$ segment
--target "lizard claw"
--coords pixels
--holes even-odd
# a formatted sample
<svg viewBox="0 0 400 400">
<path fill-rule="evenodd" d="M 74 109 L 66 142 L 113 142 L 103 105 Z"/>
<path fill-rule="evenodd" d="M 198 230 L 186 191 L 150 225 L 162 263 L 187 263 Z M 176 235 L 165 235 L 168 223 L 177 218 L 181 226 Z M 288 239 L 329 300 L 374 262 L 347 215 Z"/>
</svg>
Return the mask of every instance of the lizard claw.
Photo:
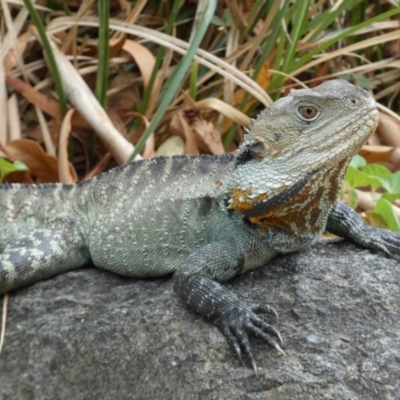
<svg viewBox="0 0 400 400">
<path fill-rule="evenodd" d="M 279 318 L 277 311 L 272 307 L 268 305 L 262 304 L 253 304 L 251 305 L 250 306 L 251 310 L 256 313 L 268 313 L 274 315 L 276 322 L 280 319 Z"/>
<path fill-rule="evenodd" d="M 396 259 L 400 259 L 400 232 L 394 232 L 389 230 L 366 225 L 356 212 L 344 204 L 336 201 L 329 216 L 327 223 L 327 230 L 337 236 L 352 240 L 355 243 L 365 248 L 375 251 L 379 251 L 391 257 L 395 257 Z"/>
<path fill-rule="evenodd" d="M 258 376 L 258 372 L 256 363 L 253 359 L 252 362 L 252 367 L 256 376 Z"/>
<path fill-rule="evenodd" d="M 264 321 L 256 314 L 256 311 L 261 311 L 273 313 L 277 317 L 277 313 L 272 307 L 252 304 L 250 307 L 236 298 L 233 305 L 232 302 L 214 322 L 224 335 L 230 345 L 234 350 L 241 361 L 242 359 L 242 351 L 250 362 L 255 373 L 257 376 L 257 366 L 251 348 L 248 337 L 248 332 L 264 341 L 282 354 L 286 355 L 282 349 L 283 343 L 281 335 L 275 328 Z"/>
<path fill-rule="evenodd" d="M 364 247 L 371 249 L 371 250 L 380 251 L 389 256 L 399 258 L 400 254 L 400 233 L 374 227 L 368 226 L 364 226 L 364 233 L 356 242 Z"/>
</svg>

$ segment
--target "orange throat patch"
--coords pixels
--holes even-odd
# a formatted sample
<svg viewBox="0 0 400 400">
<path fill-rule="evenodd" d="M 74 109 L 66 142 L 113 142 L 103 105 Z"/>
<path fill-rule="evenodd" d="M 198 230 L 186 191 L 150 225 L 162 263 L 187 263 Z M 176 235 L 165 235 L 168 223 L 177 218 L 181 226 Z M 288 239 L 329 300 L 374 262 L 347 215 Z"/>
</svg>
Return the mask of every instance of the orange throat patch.
<svg viewBox="0 0 400 400">
<path fill-rule="evenodd" d="M 316 172 L 310 175 L 291 187 L 284 185 L 279 189 L 277 194 L 270 196 L 267 192 L 257 196 L 252 196 L 252 189 L 243 190 L 238 188 L 232 190 L 229 208 L 243 215 L 247 221 L 258 226 L 264 232 L 270 229 L 279 228 L 291 235 L 301 236 L 309 234 L 313 235 L 321 233 L 325 226 L 326 220 L 336 199 L 346 172 L 348 161 L 345 159 L 330 169 Z"/>
</svg>

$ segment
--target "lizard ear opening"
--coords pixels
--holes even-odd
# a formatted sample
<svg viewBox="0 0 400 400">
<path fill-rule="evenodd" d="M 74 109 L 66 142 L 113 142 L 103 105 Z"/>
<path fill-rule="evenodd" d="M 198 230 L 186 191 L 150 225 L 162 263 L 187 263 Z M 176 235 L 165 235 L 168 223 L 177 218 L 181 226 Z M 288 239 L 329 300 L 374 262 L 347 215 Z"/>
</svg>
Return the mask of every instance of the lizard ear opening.
<svg viewBox="0 0 400 400">
<path fill-rule="evenodd" d="M 255 142 L 249 149 L 249 151 L 251 155 L 254 159 L 260 160 L 264 159 L 267 154 L 267 150 L 264 144 L 260 142 Z"/>
</svg>

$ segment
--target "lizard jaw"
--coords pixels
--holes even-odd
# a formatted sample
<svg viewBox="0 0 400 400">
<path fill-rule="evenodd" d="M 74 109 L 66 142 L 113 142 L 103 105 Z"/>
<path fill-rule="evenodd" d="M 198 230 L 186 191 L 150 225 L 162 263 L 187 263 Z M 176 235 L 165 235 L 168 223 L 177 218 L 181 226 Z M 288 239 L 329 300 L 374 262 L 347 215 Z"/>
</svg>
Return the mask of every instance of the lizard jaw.
<svg viewBox="0 0 400 400">
<path fill-rule="evenodd" d="M 346 82 L 343 86 L 344 93 L 349 92 L 348 97 L 332 96 L 326 90 L 319 93 L 302 89 L 300 95 L 284 98 L 262 113 L 254 123 L 244 143 L 239 150 L 235 169 L 225 188 L 228 209 L 233 210 L 241 215 L 249 222 L 260 226 L 264 229 L 274 226 L 282 228 L 288 232 L 302 231 L 284 223 L 285 215 L 292 214 L 290 220 L 309 219 L 308 229 L 315 231 L 322 229 L 322 219 L 316 216 L 317 212 L 327 213 L 335 201 L 351 159 L 359 150 L 364 142 L 374 131 L 378 122 L 378 113 L 374 99 L 365 90 L 349 86 Z M 321 117 L 307 123 L 299 121 L 297 110 L 299 105 L 303 108 L 305 104 L 315 105 Z M 256 145 L 256 157 L 250 157 Z M 312 185 L 321 189 L 315 194 Z M 305 208 L 299 204 L 309 204 Z"/>
</svg>

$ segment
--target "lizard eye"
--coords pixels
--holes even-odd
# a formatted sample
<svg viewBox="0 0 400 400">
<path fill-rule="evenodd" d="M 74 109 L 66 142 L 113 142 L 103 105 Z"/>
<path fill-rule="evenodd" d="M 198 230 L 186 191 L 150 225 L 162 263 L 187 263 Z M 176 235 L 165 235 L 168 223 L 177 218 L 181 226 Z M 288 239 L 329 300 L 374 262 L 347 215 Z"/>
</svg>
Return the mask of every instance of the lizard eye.
<svg viewBox="0 0 400 400">
<path fill-rule="evenodd" d="M 318 111 L 316 107 L 309 105 L 305 105 L 307 106 L 300 106 L 298 110 L 303 119 L 305 119 L 309 121 L 315 119 L 318 114 Z"/>
</svg>

